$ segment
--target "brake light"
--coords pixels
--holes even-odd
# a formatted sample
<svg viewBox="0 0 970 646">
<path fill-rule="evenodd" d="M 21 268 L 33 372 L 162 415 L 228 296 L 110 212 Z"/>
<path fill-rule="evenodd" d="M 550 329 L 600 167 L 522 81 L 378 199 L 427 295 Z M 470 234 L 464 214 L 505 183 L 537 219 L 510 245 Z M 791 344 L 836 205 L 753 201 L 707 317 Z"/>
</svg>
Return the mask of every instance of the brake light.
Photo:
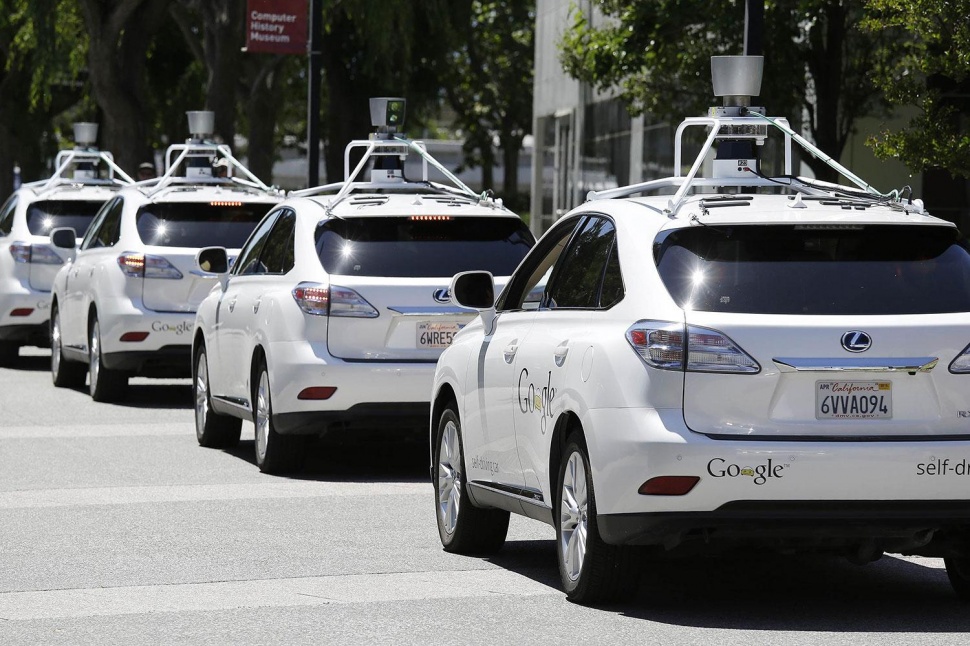
<svg viewBox="0 0 970 646">
<path fill-rule="evenodd" d="M 336 387 L 306 387 L 298 395 L 298 400 L 326 400 L 333 396 L 337 389 Z"/>
<path fill-rule="evenodd" d="M 10 313 L 10 317 L 22 317 L 29 316 L 33 313 L 34 309 L 32 308 L 14 308 Z"/>
<path fill-rule="evenodd" d="M 304 282 L 292 290 L 292 295 L 304 312 L 314 315 L 324 315 L 344 317 L 375 318 L 379 316 L 379 312 L 353 289 L 336 286 L 327 287 L 321 284 Z"/>
<path fill-rule="evenodd" d="M 126 276 L 133 277 L 168 279 L 180 279 L 184 276 L 176 267 L 163 257 L 143 254 L 126 253 L 118 257 L 118 263 Z"/>
<path fill-rule="evenodd" d="M 412 221 L 449 221 L 453 220 L 453 216 L 445 215 L 413 215 L 408 218 Z"/>
<path fill-rule="evenodd" d="M 626 332 L 628 342 L 647 364 L 658 369 L 675 370 L 685 370 L 689 372 L 707 372 L 752 374 L 760 371 L 760 365 L 724 334 L 716 330 L 689 325 L 685 336 L 684 326 L 678 323 L 658 321 L 640 321 Z"/>
<path fill-rule="evenodd" d="M 968 345 L 959 356 L 956 357 L 951 363 L 949 367 L 949 372 L 958 374 L 965 373 L 970 373 L 970 345 Z"/>
<path fill-rule="evenodd" d="M 38 264 L 59 265 L 63 264 L 63 259 L 52 249 L 46 245 L 33 245 L 29 243 L 15 242 L 8 247 L 16 263 L 27 263 Z"/>
<path fill-rule="evenodd" d="M 698 476 L 659 476 L 650 479 L 642 484 L 638 489 L 638 493 L 642 495 L 660 495 L 673 496 L 684 495 L 690 492 L 700 479 Z"/>
</svg>

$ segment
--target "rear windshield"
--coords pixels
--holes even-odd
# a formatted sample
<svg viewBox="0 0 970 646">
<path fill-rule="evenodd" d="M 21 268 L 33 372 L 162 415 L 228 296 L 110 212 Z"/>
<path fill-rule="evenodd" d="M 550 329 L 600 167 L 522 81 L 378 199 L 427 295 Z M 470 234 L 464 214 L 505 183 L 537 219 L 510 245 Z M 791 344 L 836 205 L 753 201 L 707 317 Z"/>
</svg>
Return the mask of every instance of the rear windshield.
<svg viewBox="0 0 970 646">
<path fill-rule="evenodd" d="M 35 202 L 29 205 L 26 214 L 28 229 L 32 235 L 49 235 L 53 229 L 61 227 L 70 227 L 75 229 L 77 237 L 83 237 L 94 217 L 103 204 L 103 201 L 80 200 L 52 200 Z"/>
<path fill-rule="evenodd" d="M 231 249 L 241 248 L 256 225 L 274 205 L 265 203 L 241 203 L 237 202 L 215 203 L 160 203 L 147 205 L 140 208 L 136 217 L 136 224 L 140 236 L 145 245 L 176 247 L 196 247 L 220 246 Z"/>
<path fill-rule="evenodd" d="M 462 271 L 487 270 L 498 276 L 509 276 L 534 243 L 534 236 L 519 218 L 464 217 L 442 220 L 417 220 L 406 217 L 353 218 L 328 220 L 317 227 L 316 247 L 323 266 L 329 274 L 392 277 L 449 277 Z"/>
<path fill-rule="evenodd" d="M 657 239 L 653 253 L 665 287 L 682 308 L 701 311 L 821 315 L 836 314 L 914 314 L 970 311 L 970 249 L 954 227 L 909 225 L 830 226 L 770 226 L 696 227 L 675 230 Z"/>
</svg>

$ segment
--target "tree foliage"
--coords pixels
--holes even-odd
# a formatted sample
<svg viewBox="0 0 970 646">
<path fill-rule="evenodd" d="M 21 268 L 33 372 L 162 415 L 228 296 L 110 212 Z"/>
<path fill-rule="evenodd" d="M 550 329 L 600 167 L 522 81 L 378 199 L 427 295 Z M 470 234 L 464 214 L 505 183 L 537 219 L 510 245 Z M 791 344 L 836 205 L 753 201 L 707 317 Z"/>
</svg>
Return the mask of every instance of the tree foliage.
<svg viewBox="0 0 970 646">
<path fill-rule="evenodd" d="M 711 56 L 741 54 L 744 34 L 744 2 L 740 0 L 711 3 L 704 0 L 602 0 L 596 5 L 608 19 L 598 24 L 582 12 L 574 11 L 572 24 L 565 30 L 560 45 L 562 62 L 568 73 L 599 88 L 617 87 L 634 115 L 645 111 L 658 118 L 677 121 L 687 115 L 702 114 L 713 102 L 709 60 Z M 863 0 L 766 0 L 765 5 L 764 43 L 765 71 L 760 102 L 773 114 L 785 115 L 798 124 L 804 111 L 809 116 L 805 124 L 816 144 L 837 159 L 852 132 L 855 118 L 878 109 L 881 99 L 869 76 L 877 56 L 891 51 L 880 47 L 881 34 L 860 30 Z M 810 157 L 805 160 L 819 178 L 834 179 L 834 173 L 820 161 Z"/>
<path fill-rule="evenodd" d="M 898 158 L 915 171 L 941 167 L 952 175 L 970 179 L 970 0 L 869 0 L 867 17 L 862 26 L 871 33 L 883 33 L 895 36 L 890 46 L 900 55 L 875 70 L 874 79 L 892 103 L 903 106 L 916 106 L 918 112 L 904 129 L 884 132 L 868 140 L 879 158 Z"/>
<path fill-rule="evenodd" d="M 464 135 L 465 165 L 483 168 L 483 185 L 493 187 L 492 168 L 495 164 L 494 141 L 498 140 L 503 156 L 504 175 L 502 193 L 507 205 L 514 209 L 518 207 L 517 183 L 518 161 L 524 136 L 531 130 L 532 122 L 535 0 L 475 0 L 471 5 L 471 15 L 457 47 L 450 58 L 446 88 L 449 102 L 457 114 L 457 123 Z"/>
</svg>

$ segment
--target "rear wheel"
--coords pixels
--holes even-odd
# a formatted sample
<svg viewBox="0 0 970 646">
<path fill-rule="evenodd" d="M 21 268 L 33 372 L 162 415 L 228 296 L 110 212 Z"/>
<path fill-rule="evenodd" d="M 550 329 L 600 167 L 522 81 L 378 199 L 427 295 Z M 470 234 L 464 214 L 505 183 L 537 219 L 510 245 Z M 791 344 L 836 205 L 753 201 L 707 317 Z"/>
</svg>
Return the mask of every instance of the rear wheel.
<svg viewBox="0 0 970 646">
<path fill-rule="evenodd" d="M 300 469 L 303 464 L 307 442 L 307 436 L 299 435 L 282 435 L 277 432 L 273 423 L 273 417 L 269 378 L 265 361 L 261 362 L 257 372 L 258 378 L 253 395 L 254 405 L 255 449 L 257 465 L 262 472 L 271 474 L 292 472 Z"/>
<path fill-rule="evenodd" d="M 93 400 L 99 402 L 110 402 L 118 400 L 124 394 L 128 379 L 126 374 L 107 368 L 103 365 L 99 321 L 95 316 L 91 321 L 89 344 L 89 391 Z"/>
<path fill-rule="evenodd" d="M 209 379 L 207 365 L 207 357 L 204 345 L 200 345 L 196 353 L 195 366 L 195 377 L 193 384 L 195 407 L 195 423 L 198 442 L 201 446 L 213 448 L 230 448 L 237 445 L 241 434 L 241 420 L 230 416 L 221 415 L 212 410 L 209 386 Z"/>
<path fill-rule="evenodd" d="M 559 496 L 556 505 L 557 551 L 561 580 L 568 599 L 580 603 L 612 602 L 627 599 L 635 593 L 639 575 L 631 547 L 606 544 L 600 537 L 596 520 L 596 508 L 592 477 L 587 451 L 582 436 L 574 435 L 568 442 L 562 458 L 558 479 Z"/>
<path fill-rule="evenodd" d="M 963 601 L 970 602 L 970 557 L 956 557 L 954 558 L 945 558 L 944 561 L 946 571 L 952 586 L 958 597 Z"/>
<path fill-rule="evenodd" d="M 55 387 L 64 388 L 70 388 L 83 386 L 86 373 L 84 363 L 67 360 L 63 354 L 60 320 L 58 307 L 54 306 L 51 319 L 51 368 L 52 380 Z"/>
<path fill-rule="evenodd" d="M 503 547 L 506 538 L 510 517 L 509 511 L 474 507 L 467 496 L 467 490 L 460 422 L 454 409 L 449 405 L 439 418 L 434 457 L 437 473 L 434 482 L 437 524 L 441 541 L 446 551 L 464 554 L 477 554 L 492 553 Z"/>
<path fill-rule="evenodd" d="M 19 356 L 19 344 L 13 341 L 0 341 L 0 367 L 12 367 L 18 362 Z"/>
</svg>

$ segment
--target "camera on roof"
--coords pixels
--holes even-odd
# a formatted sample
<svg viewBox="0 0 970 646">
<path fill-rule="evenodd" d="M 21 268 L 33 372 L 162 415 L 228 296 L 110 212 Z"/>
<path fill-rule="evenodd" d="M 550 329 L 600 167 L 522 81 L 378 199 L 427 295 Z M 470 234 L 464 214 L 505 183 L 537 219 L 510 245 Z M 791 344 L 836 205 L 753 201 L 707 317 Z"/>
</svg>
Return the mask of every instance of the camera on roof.
<svg viewBox="0 0 970 646">
<path fill-rule="evenodd" d="M 404 123 L 406 102 L 405 98 L 387 97 L 380 98 L 370 98 L 370 105 L 371 121 L 373 126 L 387 132 L 395 132 L 402 128 Z"/>
</svg>

